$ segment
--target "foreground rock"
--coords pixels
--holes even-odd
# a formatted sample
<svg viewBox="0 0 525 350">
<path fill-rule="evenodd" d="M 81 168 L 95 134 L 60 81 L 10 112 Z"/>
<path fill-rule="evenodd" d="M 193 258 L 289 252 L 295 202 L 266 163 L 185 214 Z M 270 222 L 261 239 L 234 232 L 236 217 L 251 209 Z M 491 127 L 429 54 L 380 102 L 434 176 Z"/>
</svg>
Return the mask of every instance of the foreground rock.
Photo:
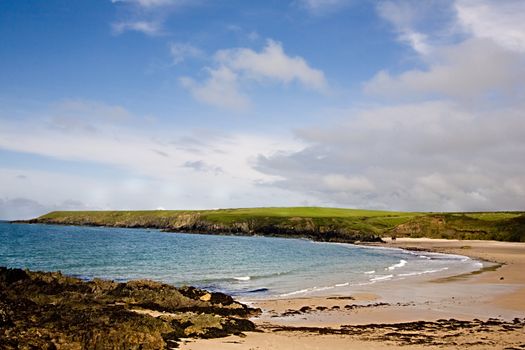
<svg viewBox="0 0 525 350">
<path fill-rule="evenodd" d="M 247 317 L 258 314 L 260 310 L 250 308 L 221 293 L 211 293 L 191 287 L 179 288 L 151 281 L 132 281 L 124 283 L 102 280 L 86 282 L 57 273 L 32 272 L 0 267 L 0 349 L 161 349 L 176 348 L 178 339 L 187 337 L 208 338 L 219 337 L 255 330 L 255 326 Z"/>
</svg>

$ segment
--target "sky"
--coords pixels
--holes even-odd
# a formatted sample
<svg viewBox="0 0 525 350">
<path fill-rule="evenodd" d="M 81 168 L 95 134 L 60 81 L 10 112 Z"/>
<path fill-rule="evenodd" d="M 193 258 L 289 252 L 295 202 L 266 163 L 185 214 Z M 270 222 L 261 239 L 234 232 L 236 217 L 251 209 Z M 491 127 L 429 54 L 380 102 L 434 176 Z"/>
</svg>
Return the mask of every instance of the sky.
<svg viewBox="0 0 525 350">
<path fill-rule="evenodd" d="M 319 206 L 418 211 L 525 210 L 525 0 L 269 0 L 265 1 L 223 0 L 0 0 L 0 219 L 20 219 L 33 217 L 54 210 L 159 209 L 200 209 L 267 206 Z"/>
</svg>

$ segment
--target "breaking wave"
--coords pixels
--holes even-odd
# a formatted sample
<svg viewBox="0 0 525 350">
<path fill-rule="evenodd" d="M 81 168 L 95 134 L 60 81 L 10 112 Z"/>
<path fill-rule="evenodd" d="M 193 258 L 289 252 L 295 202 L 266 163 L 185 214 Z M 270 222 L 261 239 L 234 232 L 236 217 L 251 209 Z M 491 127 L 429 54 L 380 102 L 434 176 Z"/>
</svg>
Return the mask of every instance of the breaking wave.
<svg viewBox="0 0 525 350">
<path fill-rule="evenodd" d="M 404 266 L 407 264 L 407 260 L 400 259 L 399 263 L 392 265 L 385 269 L 391 271 Z"/>
</svg>

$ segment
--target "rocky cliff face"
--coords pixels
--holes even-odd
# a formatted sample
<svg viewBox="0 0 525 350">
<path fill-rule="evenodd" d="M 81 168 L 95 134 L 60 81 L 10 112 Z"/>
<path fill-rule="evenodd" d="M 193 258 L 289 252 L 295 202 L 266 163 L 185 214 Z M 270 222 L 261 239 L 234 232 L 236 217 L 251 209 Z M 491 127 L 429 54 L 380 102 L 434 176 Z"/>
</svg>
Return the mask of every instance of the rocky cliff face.
<svg viewBox="0 0 525 350">
<path fill-rule="evenodd" d="M 256 235 L 290 237 L 303 237 L 319 241 L 352 243 L 358 241 L 367 242 L 381 241 L 380 237 L 384 235 L 459 239 L 486 239 L 506 241 L 525 241 L 525 212 L 462 213 L 386 213 L 382 215 L 369 214 L 333 216 L 327 215 L 293 216 L 289 213 L 295 210 L 274 211 L 272 216 L 267 209 L 265 215 L 259 215 L 262 211 L 252 210 L 247 214 L 240 210 L 194 211 L 120 211 L 78 212 L 54 212 L 26 222 L 32 223 L 101 226 L 136 228 L 153 228 L 176 232 L 241 235 Z"/>
<path fill-rule="evenodd" d="M 393 236 L 406 237 L 421 237 L 425 235 L 430 236 L 435 236 L 448 233 L 452 233 L 455 232 L 446 226 L 446 219 L 443 217 L 436 216 L 438 217 L 419 218 L 397 226 L 390 231 Z"/>
<path fill-rule="evenodd" d="M 345 227 L 335 220 L 331 221 L 326 219 L 321 223 L 312 218 L 295 217 L 289 218 L 262 217 L 250 218 L 229 222 L 218 222 L 210 220 L 198 213 L 181 214 L 171 218 L 149 218 L 145 217 L 122 220 L 117 220 L 110 222 L 99 220 L 95 217 L 83 216 L 52 218 L 40 218 L 26 221 L 30 223 L 102 226 L 134 228 L 155 228 L 173 232 L 239 235 L 255 235 L 289 237 L 304 237 L 319 241 L 353 243 L 357 241 L 370 242 L 377 242 L 381 241 L 380 237 L 374 233 Z"/>
<path fill-rule="evenodd" d="M 398 225 L 388 232 L 393 236 L 402 237 L 423 237 L 453 239 L 480 239 L 484 240 L 521 241 L 525 241 L 525 215 L 521 215 L 503 220 L 482 220 L 460 214 L 434 214 L 415 218 L 405 223 Z"/>
<path fill-rule="evenodd" d="M 254 221 L 242 222 L 237 222 L 229 224 L 215 223 L 198 219 L 192 222 L 188 222 L 184 225 L 167 227 L 167 231 L 182 232 L 210 233 L 215 234 L 254 235 L 294 237 L 305 237 L 319 241 L 340 242 L 373 241 L 380 241 L 380 238 L 376 235 L 334 226 L 323 226 L 312 223 L 309 219 L 297 218 L 297 219 L 275 223 L 271 223 Z"/>
</svg>

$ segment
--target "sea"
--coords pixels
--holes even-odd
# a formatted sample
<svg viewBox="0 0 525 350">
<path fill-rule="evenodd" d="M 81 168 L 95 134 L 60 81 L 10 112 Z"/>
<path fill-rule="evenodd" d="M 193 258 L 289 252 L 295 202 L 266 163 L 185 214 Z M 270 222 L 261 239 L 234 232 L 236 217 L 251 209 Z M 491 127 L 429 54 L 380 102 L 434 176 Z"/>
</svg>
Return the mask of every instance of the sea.
<svg viewBox="0 0 525 350">
<path fill-rule="evenodd" d="M 0 266 L 21 268 L 39 271 L 60 271 L 65 274 L 87 280 L 98 278 L 125 281 L 136 279 L 150 279 L 178 286 L 189 285 L 213 291 L 219 291 L 245 299 L 299 297 L 326 295 L 344 295 L 358 289 L 388 288 L 389 284 L 401 281 L 414 281 L 468 273 L 483 267 L 481 262 L 463 256 L 348 244 L 315 242 L 307 239 L 295 239 L 255 236 L 230 236 L 163 232 L 159 230 L 29 224 L 13 224 L 0 221 Z"/>
</svg>

